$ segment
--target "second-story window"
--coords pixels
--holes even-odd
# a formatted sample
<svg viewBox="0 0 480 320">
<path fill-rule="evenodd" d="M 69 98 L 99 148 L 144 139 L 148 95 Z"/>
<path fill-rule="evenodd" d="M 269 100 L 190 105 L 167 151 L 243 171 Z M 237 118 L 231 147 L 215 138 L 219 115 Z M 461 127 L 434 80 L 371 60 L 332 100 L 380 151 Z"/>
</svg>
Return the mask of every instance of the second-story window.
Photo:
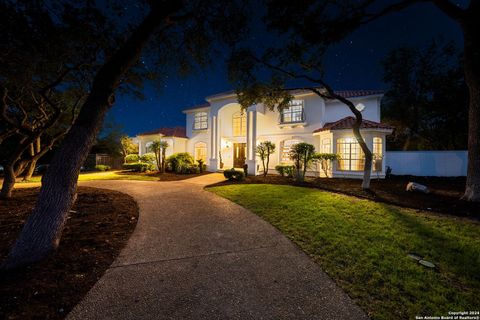
<svg viewBox="0 0 480 320">
<path fill-rule="evenodd" d="M 207 112 L 196 112 L 194 116 L 194 121 L 193 128 L 194 130 L 198 130 L 207 129 L 208 123 L 208 119 Z"/>
<path fill-rule="evenodd" d="M 282 109 L 280 122 L 283 123 L 289 123 L 304 122 L 304 109 L 303 100 L 292 100 L 289 107 Z"/>
</svg>

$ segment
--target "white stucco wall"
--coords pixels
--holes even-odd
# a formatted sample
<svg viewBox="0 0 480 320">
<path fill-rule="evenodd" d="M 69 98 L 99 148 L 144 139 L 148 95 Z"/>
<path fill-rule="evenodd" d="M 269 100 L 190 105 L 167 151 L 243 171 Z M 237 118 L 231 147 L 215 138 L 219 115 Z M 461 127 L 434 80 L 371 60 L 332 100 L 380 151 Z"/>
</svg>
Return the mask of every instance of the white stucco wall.
<svg viewBox="0 0 480 320">
<path fill-rule="evenodd" d="M 386 154 L 386 165 L 392 168 L 392 174 L 397 175 L 433 176 L 466 176 L 467 171 L 468 157 L 467 151 L 388 151 Z"/>
<path fill-rule="evenodd" d="M 187 152 L 187 143 L 188 139 L 184 138 L 174 137 L 164 137 L 159 134 L 153 134 L 155 135 L 150 135 L 138 136 L 139 150 L 139 154 L 140 156 L 146 153 L 146 146 L 153 141 L 158 139 L 167 142 L 169 146 L 166 151 L 166 156 L 168 157 L 174 153 L 183 152 Z"/>
<path fill-rule="evenodd" d="M 365 107 L 362 113 L 364 119 L 373 121 L 380 122 L 380 97 L 375 97 L 359 98 L 349 99 L 356 104 L 362 103 Z M 324 123 L 329 122 L 333 122 L 349 116 L 353 116 L 353 115 L 349 108 L 344 104 L 340 102 L 336 101 L 327 101 L 325 108 L 325 114 Z"/>
<path fill-rule="evenodd" d="M 248 111 L 256 111 L 256 143 L 268 140 L 276 144 L 276 152 L 271 156 L 269 168 L 273 171 L 275 166 L 281 163 L 281 154 L 283 142 L 287 140 L 297 140 L 313 144 L 316 150 L 320 151 L 320 139 L 312 135 L 314 131 L 322 127 L 327 122 L 331 122 L 352 115 L 348 107 L 339 102 L 325 100 L 312 93 L 306 93 L 294 97 L 304 101 L 305 122 L 300 124 L 284 125 L 279 124 L 280 117 L 278 110 L 268 110 L 262 105 L 251 106 Z M 195 143 L 202 142 L 207 143 L 207 152 L 209 160 L 212 155 L 212 122 L 213 116 L 218 116 L 218 138 L 219 144 L 215 157 L 218 157 L 218 151 L 222 151 L 222 159 L 226 169 L 233 166 L 233 143 L 241 143 L 246 142 L 246 137 L 234 137 L 232 130 L 232 115 L 241 110 L 235 95 L 208 98 L 210 106 L 184 111 L 186 115 L 186 131 L 189 138 L 186 144 L 186 151 L 194 154 Z M 365 119 L 380 122 L 380 99 L 378 95 L 368 97 L 351 99 L 357 104 L 361 102 L 366 107 L 362 112 Z M 208 128 L 204 130 L 193 130 L 194 114 L 200 111 L 206 111 L 208 115 Z M 225 147 L 224 141 L 229 141 L 229 148 Z M 257 166 L 260 162 L 257 156 Z M 207 165 L 211 164 L 207 159 Z M 216 167 L 216 163 L 212 165 Z"/>
</svg>

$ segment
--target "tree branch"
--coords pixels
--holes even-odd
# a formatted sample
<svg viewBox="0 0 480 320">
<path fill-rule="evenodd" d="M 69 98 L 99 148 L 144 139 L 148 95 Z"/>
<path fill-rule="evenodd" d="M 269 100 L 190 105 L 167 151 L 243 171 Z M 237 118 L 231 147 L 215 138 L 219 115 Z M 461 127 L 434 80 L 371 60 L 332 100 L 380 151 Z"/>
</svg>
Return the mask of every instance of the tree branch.
<svg viewBox="0 0 480 320">
<path fill-rule="evenodd" d="M 464 17 L 465 11 L 448 0 L 432 0 L 433 3 L 443 12 L 448 16 L 453 19 L 459 21 L 461 21 Z M 477 0 L 472 0 L 471 2 L 473 3 L 479 1 Z"/>
</svg>

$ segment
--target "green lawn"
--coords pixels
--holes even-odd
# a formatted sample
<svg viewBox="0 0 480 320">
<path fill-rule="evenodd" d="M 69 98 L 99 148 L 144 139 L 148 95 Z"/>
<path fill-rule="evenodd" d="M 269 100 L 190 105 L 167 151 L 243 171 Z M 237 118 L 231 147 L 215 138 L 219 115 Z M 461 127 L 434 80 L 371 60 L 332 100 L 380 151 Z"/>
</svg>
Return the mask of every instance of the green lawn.
<svg viewBox="0 0 480 320">
<path fill-rule="evenodd" d="M 373 319 L 414 319 L 416 315 L 447 315 L 448 311 L 480 310 L 480 223 L 466 220 L 420 213 L 367 200 L 306 188 L 277 185 L 259 185 L 245 184 L 208 188 L 212 192 L 229 199 L 251 210 L 276 227 L 314 259 Z M 422 255 L 425 259 L 433 262 L 439 267 L 435 270 L 426 268 L 406 255 L 413 252 Z"/>
<path fill-rule="evenodd" d="M 108 171 L 104 172 L 96 172 L 80 173 L 78 181 L 106 180 L 132 180 L 153 181 L 158 181 L 160 180 L 158 176 L 143 174 L 138 173 L 138 174 L 122 171 Z M 41 182 L 41 176 L 36 176 L 27 182 Z"/>
</svg>

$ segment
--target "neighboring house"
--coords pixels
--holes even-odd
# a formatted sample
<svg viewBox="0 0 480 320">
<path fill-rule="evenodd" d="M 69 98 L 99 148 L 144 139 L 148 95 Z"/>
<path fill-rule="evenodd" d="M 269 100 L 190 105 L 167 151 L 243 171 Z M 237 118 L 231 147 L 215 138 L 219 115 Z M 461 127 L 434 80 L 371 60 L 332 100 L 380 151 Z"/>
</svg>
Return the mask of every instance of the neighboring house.
<svg viewBox="0 0 480 320">
<path fill-rule="evenodd" d="M 234 92 L 223 93 L 207 97 L 207 103 L 183 111 L 186 115 L 186 128 L 164 128 L 138 135 L 140 154 L 147 152 L 149 144 L 155 139 L 160 138 L 168 141 L 173 148 L 167 149 L 168 154 L 176 152 L 190 152 L 196 160 L 203 159 L 211 172 L 221 169 L 240 168 L 247 163 L 249 174 L 260 174 L 262 169 L 261 162 L 255 154 L 255 146 L 262 141 L 272 141 L 277 147 L 270 160 L 270 170 L 278 164 L 291 163 L 288 154 L 290 147 L 295 143 L 306 142 L 314 145 L 317 151 L 324 153 L 338 153 L 343 159 L 334 164 L 329 176 L 338 177 L 361 177 L 364 163 L 363 154 L 352 133 L 353 117 L 347 106 L 335 100 L 326 100 L 309 91 L 301 90 L 294 90 L 291 106 L 281 112 L 269 110 L 260 103 L 242 111 Z M 340 95 L 353 101 L 364 117 L 361 132 L 375 159 L 373 170 L 375 176 L 385 177 L 385 137 L 392 132 L 393 128 L 380 122 L 380 101 L 383 95 L 381 91 L 369 90 L 359 90 L 357 91 L 337 91 Z M 320 176 L 325 175 L 318 165 L 309 169 L 308 175 Z"/>
</svg>

